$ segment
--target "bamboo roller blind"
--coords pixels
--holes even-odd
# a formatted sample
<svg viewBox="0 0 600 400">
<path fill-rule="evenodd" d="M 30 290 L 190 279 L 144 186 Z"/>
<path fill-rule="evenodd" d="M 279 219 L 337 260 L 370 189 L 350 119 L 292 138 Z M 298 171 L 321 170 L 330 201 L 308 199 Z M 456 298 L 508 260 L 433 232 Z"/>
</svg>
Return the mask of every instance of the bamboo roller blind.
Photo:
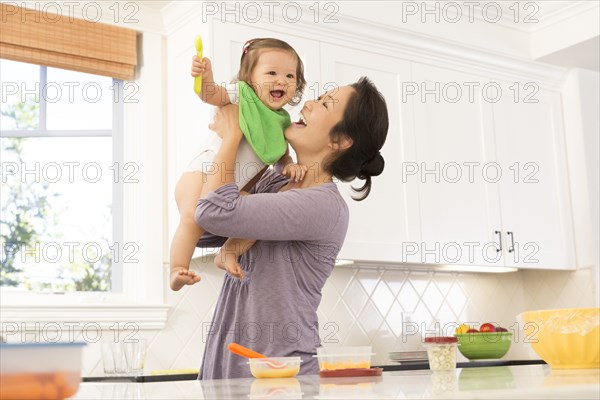
<svg viewBox="0 0 600 400">
<path fill-rule="evenodd" d="M 0 35 L 0 58 L 78 71 L 128 80 L 132 79 L 137 62 L 136 45 L 136 31 L 129 29 L 73 18 L 69 15 L 49 14 L 34 10 L 22 8 L 10 3 L 2 3 L 0 11 L 1 24 Z"/>
</svg>

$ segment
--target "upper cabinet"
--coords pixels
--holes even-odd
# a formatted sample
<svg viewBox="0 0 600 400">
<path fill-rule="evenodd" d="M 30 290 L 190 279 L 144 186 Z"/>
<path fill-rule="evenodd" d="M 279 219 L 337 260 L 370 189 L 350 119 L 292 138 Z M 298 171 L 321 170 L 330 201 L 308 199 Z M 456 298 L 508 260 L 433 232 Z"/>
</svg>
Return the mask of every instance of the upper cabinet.
<svg viewBox="0 0 600 400">
<path fill-rule="evenodd" d="M 402 101 L 402 84 L 410 75 L 410 63 L 393 57 L 370 53 L 350 48 L 321 43 L 321 77 L 323 90 L 335 90 L 336 87 L 353 83 L 363 76 L 368 76 L 382 93 L 387 103 L 390 127 L 386 142 L 381 152 L 386 164 L 382 175 L 373 178 L 371 192 L 365 200 L 356 201 L 351 198 L 358 195 L 351 189 L 361 187 L 365 181 L 358 180 L 348 183 L 339 182 L 339 188 L 349 207 L 350 217 L 348 232 L 339 257 L 344 259 L 385 261 L 392 262 L 418 262 L 413 255 L 404 256 L 402 247 L 403 243 L 418 242 L 420 238 L 418 212 L 414 212 L 418 206 L 417 187 L 415 182 L 403 184 L 400 173 L 404 161 L 414 159 L 412 129 L 411 104 Z"/>
<path fill-rule="evenodd" d="M 489 78 L 467 70 L 458 71 L 413 62 L 414 104 L 414 129 L 417 163 L 413 177 L 419 181 L 419 199 L 422 239 L 420 250 L 422 262 L 441 264 L 492 265 L 526 268 L 571 269 L 575 267 L 575 258 L 561 106 L 559 93 L 544 88 L 537 82 L 516 80 L 512 82 Z"/>
<path fill-rule="evenodd" d="M 486 179 L 489 166 L 494 160 L 492 104 L 486 99 L 485 89 L 489 79 L 475 74 L 413 62 L 411 79 L 405 82 L 405 94 L 414 106 L 415 161 L 404 166 L 406 180 L 417 182 L 421 220 L 422 240 L 417 248 L 421 262 L 444 264 L 502 265 L 502 255 L 499 251 L 501 219 L 498 198 L 498 186 Z"/>
<path fill-rule="evenodd" d="M 575 267 L 575 253 L 565 141 L 560 93 L 540 88 L 536 82 L 512 82 L 502 82 L 502 89 L 505 94 L 501 100 L 493 105 L 493 117 L 495 144 L 498 164 L 503 168 L 503 176 L 498 182 L 502 215 L 502 227 L 505 251 L 505 265 L 526 268 L 569 269 Z"/>
</svg>

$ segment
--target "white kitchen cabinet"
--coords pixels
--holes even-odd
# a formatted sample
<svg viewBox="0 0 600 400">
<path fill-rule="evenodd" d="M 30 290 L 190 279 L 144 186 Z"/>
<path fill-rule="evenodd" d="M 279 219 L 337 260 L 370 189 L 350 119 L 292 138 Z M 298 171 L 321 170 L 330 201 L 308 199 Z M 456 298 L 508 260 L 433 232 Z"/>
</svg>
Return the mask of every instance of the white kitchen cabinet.
<svg viewBox="0 0 600 400">
<path fill-rule="evenodd" d="M 503 99 L 493 105 L 495 142 L 497 161 L 503 168 L 504 175 L 499 182 L 505 261 L 506 266 L 525 268 L 566 269 L 575 268 L 575 248 L 573 240 L 572 221 L 565 143 L 560 93 L 540 88 L 535 82 L 502 82 Z"/>
<path fill-rule="evenodd" d="M 365 181 L 358 180 L 348 183 L 339 182 L 339 188 L 349 207 L 350 220 L 346 239 L 338 258 L 345 259 L 396 262 L 417 262 L 413 257 L 403 257 L 403 243 L 418 242 L 420 237 L 419 226 L 418 200 L 415 182 L 403 184 L 400 172 L 404 161 L 414 159 L 414 141 L 412 135 L 411 103 L 401 101 L 402 84 L 410 75 L 410 63 L 396 58 L 361 51 L 345 47 L 321 43 L 322 89 L 327 90 L 355 82 L 362 76 L 368 76 L 383 94 L 387 103 L 390 124 L 387 139 L 382 151 L 386 167 L 381 175 L 373 178 L 371 194 L 364 200 L 359 202 L 352 200 L 351 186 L 361 187 Z"/>
<path fill-rule="evenodd" d="M 444 264 L 504 265 L 499 242 L 501 222 L 497 186 L 485 178 L 490 172 L 489 167 L 494 159 L 492 106 L 487 93 L 489 79 L 470 73 L 419 63 L 413 63 L 412 79 L 406 93 L 415 93 L 408 98 L 414 105 L 414 133 L 416 140 L 416 163 L 406 167 L 408 180 L 418 182 L 422 240 L 418 247 L 420 262 Z"/>
<path fill-rule="evenodd" d="M 419 86 L 419 95 L 413 97 L 417 165 L 419 187 L 422 241 L 420 249 L 422 262 L 441 264 L 492 265 L 524 268 L 569 269 L 574 268 L 574 250 L 562 120 L 559 94 L 539 87 L 536 83 L 500 81 L 468 73 L 416 63 L 413 67 L 413 79 Z M 473 87 L 473 97 L 465 93 L 469 85 Z"/>
</svg>

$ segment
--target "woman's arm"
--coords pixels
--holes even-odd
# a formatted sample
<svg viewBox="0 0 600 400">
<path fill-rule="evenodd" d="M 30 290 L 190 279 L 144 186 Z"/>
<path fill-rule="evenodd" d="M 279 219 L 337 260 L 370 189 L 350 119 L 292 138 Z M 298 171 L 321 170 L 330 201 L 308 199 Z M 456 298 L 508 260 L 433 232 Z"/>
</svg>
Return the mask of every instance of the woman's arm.
<svg viewBox="0 0 600 400">
<path fill-rule="evenodd" d="M 332 190 L 320 188 L 296 189 L 278 193 L 260 193 L 247 196 L 240 196 L 236 184 L 227 184 L 221 186 L 204 198 L 199 201 L 195 216 L 196 222 L 206 230 L 216 235 L 228 237 L 251 238 L 257 240 L 315 240 L 326 239 L 330 233 L 338 223 L 347 221 L 347 207 L 343 199 Z"/>
<path fill-rule="evenodd" d="M 321 187 L 306 189 L 298 189 L 277 193 L 259 193 L 248 196 L 240 196 L 240 191 L 234 182 L 235 162 L 237 150 L 242 137 L 238 122 L 238 107 L 232 104 L 219 109 L 213 123 L 208 127 L 223 137 L 222 145 L 215 157 L 216 169 L 215 173 L 208 176 L 203 186 L 195 217 L 196 222 L 205 230 L 219 236 L 243 238 L 258 240 L 317 240 L 326 238 L 333 228 L 347 212 L 347 206 L 338 193 Z"/>
</svg>

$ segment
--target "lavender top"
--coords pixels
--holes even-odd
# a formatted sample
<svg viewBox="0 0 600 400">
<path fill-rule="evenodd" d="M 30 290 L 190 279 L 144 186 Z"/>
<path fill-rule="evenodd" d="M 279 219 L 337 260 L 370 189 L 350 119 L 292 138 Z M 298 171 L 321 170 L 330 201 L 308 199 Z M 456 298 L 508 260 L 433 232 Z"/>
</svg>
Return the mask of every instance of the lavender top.
<svg viewBox="0 0 600 400">
<path fill-rule="evenodd" d="M 349 214 L 347 206 L 334 183 L 327 183 L 316 187 L 278 192 L 289 179 L 270 169 L 263 176 L 249 196 L 241 196 L 236 184 L 226 184 L 199 201 L 195 216 L 195 221 L 208 232 L 198 243 L 199 247 L 221 246 L 226 237 L 257 239 L 253 247 L 239 258 L 244 272 L 242 281 L 226 274 L 207 337 L 199 379 L 215 379 L 251 377 L 247 360 L 228 351 L 227 344 L 235 342 L 268 356 L 302 356 L 301 374 L 316 374 L 319 370 L 316 358 L 312 357 L 320 345 L 317 311 L 321 298 L 321 291 L 334 266 L 335 259 L 343 243 L 347 231 Z"/>
</svg>

